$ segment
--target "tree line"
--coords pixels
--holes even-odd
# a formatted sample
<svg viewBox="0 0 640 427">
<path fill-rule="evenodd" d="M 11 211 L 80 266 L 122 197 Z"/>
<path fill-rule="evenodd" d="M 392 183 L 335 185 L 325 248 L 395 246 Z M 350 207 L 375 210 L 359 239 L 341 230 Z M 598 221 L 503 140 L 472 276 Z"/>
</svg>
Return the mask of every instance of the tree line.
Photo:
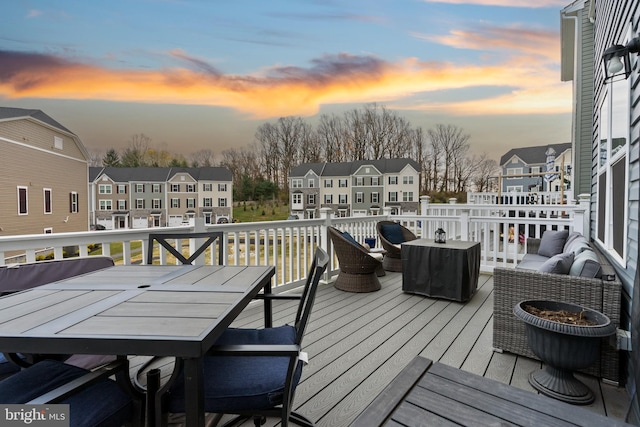
<svg viewBox="0 0 640 427">
<path fill-rule="evenodd" d="M 476 191 L 487 191 L 491 189 L 491 177 L 497 174 L 497 162 L 485 154 L 475 155 L 470 153 L 470 136 L 457 126 L 438 124 L 426 131 L 419 127 L 414 127 L 396 112 L 378 104 L 369 104 L 341 114 L 322 114 L 315 127 L 302 117 L 294 116 L 283 117 L 271 123 L 264 123 L 257 128 L 253 142 L 248 146 L 228 149 L 221 152 L 218 162 L 212 150 L 206 149 L 192 154 L 189 161 L 183 155 L 173 155 L 163 150 L 156 150 L 151 147 L 151 140 L 143 134 L 134 135 L 121 154 L 111 148 L 102 159 L 102 166 L 123 166 L 127 167 L 150 166 L 225 166 L 233 173 L 235 200 L 254 200 L 270 196 L 279 190 L 288 193 L 288 172 L 302 163 L 341 162 L 390 158 L 411 158 L 419 164 L 421 169 L 420 194 L 443 193 L 460 193 L 472 188 Z"/>
</svg>

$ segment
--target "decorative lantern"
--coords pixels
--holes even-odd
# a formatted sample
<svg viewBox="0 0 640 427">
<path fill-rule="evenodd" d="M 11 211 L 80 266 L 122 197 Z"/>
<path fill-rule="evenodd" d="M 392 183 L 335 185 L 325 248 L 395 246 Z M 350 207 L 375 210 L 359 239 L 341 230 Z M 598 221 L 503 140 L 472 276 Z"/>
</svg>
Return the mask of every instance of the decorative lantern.
<svg viewBox="0 0 640 427">
<path fill-rule="evenodd" d="M 442 228 L 438 228 L 435 232 L 435 243 L 446 243 L 446 233 Z"/>
</svg>

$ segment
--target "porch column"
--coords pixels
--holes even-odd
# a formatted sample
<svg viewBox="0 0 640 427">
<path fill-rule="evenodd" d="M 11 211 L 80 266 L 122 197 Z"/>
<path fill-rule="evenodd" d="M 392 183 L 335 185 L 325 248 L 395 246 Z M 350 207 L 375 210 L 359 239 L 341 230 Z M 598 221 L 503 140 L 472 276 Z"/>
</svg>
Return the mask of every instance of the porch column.
<svg viewBox="0 0 640 427">
<path fill-rule="evenodd" d="M 578 203 L 574 211 L 574 218 L 573 225 L 574 231 L 579 232 L 588 238 L 590 235 L 590 194 L 579 194 L 578 197 Z"/>
</svg>

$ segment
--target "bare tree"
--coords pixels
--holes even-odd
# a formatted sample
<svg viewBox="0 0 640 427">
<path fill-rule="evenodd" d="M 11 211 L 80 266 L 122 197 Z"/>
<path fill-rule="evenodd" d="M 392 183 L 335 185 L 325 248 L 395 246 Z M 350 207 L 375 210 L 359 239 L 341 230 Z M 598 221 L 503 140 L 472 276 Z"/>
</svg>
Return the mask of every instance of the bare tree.
<svg viewBox="0 0 640 427">
<path fill-rule="evenodd" d="M 323 114 L 316 129 L 316 134 L 318 142 L 322 148 L 323 157 L 325 162 L 343 162 L 347 159 L 344 139 L 345 137 L 344 120 L 334 114 L 330 115 Z"/>
<path fill-rule="evenodd" d="M 149 166 L 149 163 L 147 159 L 148 150 L 152 139 L 143 134 L 143 133 L 132 135 L 132 136 L 128 143 L 128 147 L 124 151 L 121 157 L 121 162 L 124 167 L 132 167 Z"/>
<path fill-rule="evenodd" d="M 211 149 L 202 149 L 195 152 L 190 155 L 190 162 L 192 167 L 209 167 L 214 166 L 215 154 Z"/>
<path fill-rule="evenodd" d="M 452 125 L 437 124 L 435 129 L 429 129 L 428 134 L 431 141 L 432 148 L 441 154 L 441 167 L 439 191 L 448 191 L 457 190 L 459 186 L 456 180 L 456 175 L 462 166 L 462 162 L 469 148 L 468 142 L 470 135 L 464 135 L 462 129 Z"/>
<path fill-rule="evenodd" d="M 483 153 L 478 159 L 475 173 L 472 178 L 472 182 L 475 191 L 482 192 L 493 191 L 492 184 L 492 178 L 497 176 L 499 171 L 499 167 L 496 160 L 488 158 L 487 154 Z"/>
</svg>

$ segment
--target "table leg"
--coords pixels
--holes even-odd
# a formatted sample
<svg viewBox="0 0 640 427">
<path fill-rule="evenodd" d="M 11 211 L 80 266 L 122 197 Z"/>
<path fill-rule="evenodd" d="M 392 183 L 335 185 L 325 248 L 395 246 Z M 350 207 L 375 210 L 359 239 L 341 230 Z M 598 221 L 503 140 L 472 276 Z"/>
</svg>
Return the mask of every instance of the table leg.
<svg viewBox="0 0 640 427">
<path fill-rule="evenodd" d="M 265 328 L 272 328 L 272 300 L 266 296 L 264 299 L 264 308 Z M 265 283 L 264 290 L 264 295 L 270 295 L 272 290 L 271 283 L 270 279 L 266 285 Z"/>
<path fill-rule="evenodd" d="M 203 427 L 205 419 L 204 410 L 204 390 L 203 367 L 203 358 L 188 358 L 184 360 L 185 401 L 186 421 L 186 427 Z"/>
</svg>

